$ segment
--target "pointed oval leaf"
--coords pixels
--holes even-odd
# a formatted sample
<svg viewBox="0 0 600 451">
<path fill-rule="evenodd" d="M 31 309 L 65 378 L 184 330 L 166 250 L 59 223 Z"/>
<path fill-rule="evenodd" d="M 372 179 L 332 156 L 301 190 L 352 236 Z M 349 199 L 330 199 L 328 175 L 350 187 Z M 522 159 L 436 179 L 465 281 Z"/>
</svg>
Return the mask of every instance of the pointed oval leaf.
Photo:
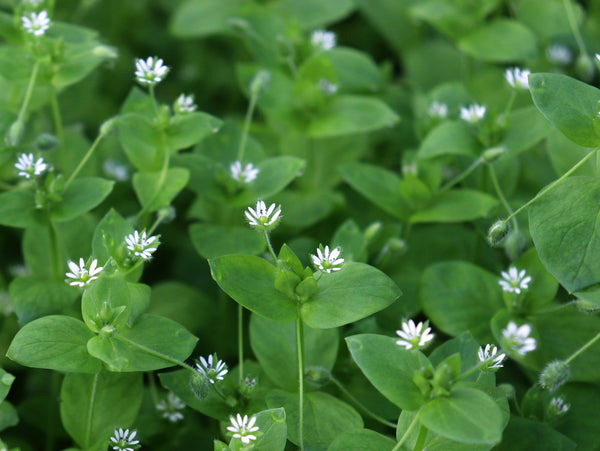
<svg viewBox="0 0 600 451">
<path fill-rule="evenodd" d="M 63 199 L 58 205 L 52 208 L 51 217 L 56 222 L 68 221 L 87 212 L 101 203 L 110 193 L 114 185 L 113 181 L 108 180 L 96 177 L 90 177 L 75 180 L 69 185 L 63 194 Z"/>
<path fill-rule="evenodd" d="M 437 195 L 433 199 L 426 207 L 413 214 L 410 218 L 411 223 L 436 222 L 440 222 L 447 223 L 469 221 L 486 216 L 498 203 L 497 199 L 483 192 L 467 189 L 454 189 Z"/>
</svg>

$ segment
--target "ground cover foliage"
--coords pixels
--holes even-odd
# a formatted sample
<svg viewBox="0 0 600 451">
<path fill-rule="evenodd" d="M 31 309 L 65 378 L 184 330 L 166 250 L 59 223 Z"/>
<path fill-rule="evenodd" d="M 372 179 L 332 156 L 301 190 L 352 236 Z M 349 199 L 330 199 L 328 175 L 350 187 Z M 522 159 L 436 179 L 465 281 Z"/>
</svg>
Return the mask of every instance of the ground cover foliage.
<svg viewBox="0 0 600 451">
<path fill-rule="evenodd" d="M 202 0 L 106 1 L 0 0 L 0 450 L 361 450 L 595 450 L 599 448 L 600 284 L 599 166 L 600 130 L 599 50 L 600 2 L 593 0 Z"/>
</svg>

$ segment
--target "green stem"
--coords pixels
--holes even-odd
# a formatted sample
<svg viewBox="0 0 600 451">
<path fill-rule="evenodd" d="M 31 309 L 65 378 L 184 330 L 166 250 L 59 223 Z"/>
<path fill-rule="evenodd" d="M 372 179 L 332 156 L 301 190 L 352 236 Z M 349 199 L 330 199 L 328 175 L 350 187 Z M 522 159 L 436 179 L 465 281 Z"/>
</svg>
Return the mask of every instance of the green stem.
<svg viewBox="0 0 600 451">
<path fill-rule="evenodd" d="M 273 259 L 274 263 L 277 263 L 277 258 L 271 243 L 269 235 L 267 230 L 263 230 L 264 234 L 268 249 Z"/>
<path fill-rule="evenodd" d="M 118 340 L 122 341 L 151 355 L 157 357 L 174 364 L 180 366 L 193 372 L 197 371 L 193 367 L 170 356 L 166 355 L 140 344 L 133 341 L 119 334 L 115 334 L 113 337 Z"/>
<path fill-rule="evenodd" d="M 152 102 L 156 117 L 158 119 L 160 118 L 158 106 L 156 99 L 154 88 L 154 85 L 150 85 L 149 88 L 149 92 Z"/>
<path fill-rule="evenodd" d="M 381 417 L 370 410 L 363 404 L 342 385 L 340 381 L 330 374 L 330 379 L 333 384 L 340 389 L 344 395 L 348 398 L 361 410 L 368 416 L 373 419 L 391 428 L 397 429 L 397 424 L 389 421 Z"/>
<path fill-rule="evenodd" d="M 56 229 L 54 224 L 48 214 L 48 223 L 50 239 L 50 248 L 51 252 L 52 264 L 54 279 L 58 281 L 61 279 L 61 264 L 59 255 L 58 251 L 57 236 Z"/>
<path fill-rule="evenodd" d="M 160 400 L 159 399 L 158 392 L 156 387 L 156 383 L 154 379 L 154 375 L 152 372 L 148 373 L 147 374 L 149 383 L 150 391 L 150 392 L 154 406 L 158 404 Z"/>
<path fill-rule="evenodd" d="M 600 340 L 600 333 L 598 333 L 595 337 L 590 340 L 580 348 L 565 361 L 566 364 L 570 364 L 574 359 L 584 352 L 593 345 L 599 340 Z"/>
<path fill-rule="evenodd" d="M 457 382 L 464 379 L 482 368 L 484 366 L 484 362 L 481 362 L 481 363 L 473 367 L 464 373 L 457 377 L 458 378 L 454 381 Z"/>
<path fill-rule="evenodd" d="M 296 322 L 296 342 L 297 346 L 298 368 L 299 386 L 298 384 L 299 392 L 299 436 L 300 450 L 304 451 L 303 432 L 303 426 L 304 388 L 304 335 L 302 319 L 299 316 Z"/>
<path fill-rule="evenodd" d="M 583 39 L 575 18 L 574 12 L 571 4 L 569 0 L 563 0 L 563 2 L 566 12 L 570 27 L 572 31 L 578 47 L 580 54 L 587 55 L 587 50 Z"/>
<path fill-rule="evenodd" d="M 55 126 L 56 134 L 58 138 L 60 148 L 64 149 L 65 143 L 65 138 L 61 112 L 60 111 L 60 107 L 58 101 L 57 94 L 55 89 L 53 88 L 51 98 L 51 106 L 53 118 Z"/>
<path fill-rule="evenodd" d="M 238 304 L 238 344 L 239 366 L 239 388 L 241 389 L 243 385 L 244 381 L 244 358 L 243 335 L 243 308 L 241 304 Z"/>
<path fill-rule="evenodd" d="M 490 171 L 491 179 L 495 190 L 502 203 L 507 211 L 508 214 L 511 215 L 514 213 L 504 194 L 499 183 L 496 175 L 495 170 L 492 164 L 488 165 Z M 515 230 L 516 231 L 520 230 L 519 229 L 517 220 L 513 216 L 512 223 Z"/>
<path fill-rule="evenodd" d="M 101 132 L 96 138 L 82 160 L 80 161 L 78 165 L 65 183 L 64 189 L 66 190 L 67 188 L 72 182 L 88 161 L 96 149 L 100 142 L 104 136 Z"/>
<path fill-rule="evenodd" d="M 96 373 L 93 380 L 92 389 L 90 396 L 89 408 L 88 409 L 86 421 L 86 425 L 84 441 L 84 448 L 87 449 L 90 445 L 90 440 L 92 424 L 92 419 L 95 401 L 96 392 L 99 374 L 100 373 Z"/>
<path fill-rule="evenodd" d="M 600 147 L 593 150 L 589 153 L 558 179 L 544 189 L 533 198 L 525 204 L 511 214 L 505 221 L 506 222 L 528 207 L 537 200 L 555 187 L 566 178 L 574 172 L 581 166 L 598 151 Z"/>
<path fill-rule="evenodd" d="M 399 451 L 404 443 L 408 438 L 410 434 L 416 425 L 417 425 L 422 408 L 422 406 L 418 411 L 413 420 L 408 427 L 401 438 L 395 446 L 391 451 Z"/>
<path fill-rule="evenodd" d="M 415 447 L 413 451 L 422 451 L 424 447 L 428 432 L 428 429 L 423 425 L 422 425 L 419 433 Z"/>
<path fill-rule="evenodd" d="M 243 159 L 250 127 L 254 113 L 255 108 L 258 98 L 258 93 L 252 93 L 250 99 L 245 118 L 242 133 L 239 144 L 237 156 L 237 161 L 243 162 Z"/>
<path fill-rule="evenodd" d="M 17 121 L 23 122 L 33 91 L 39 70 L 40 66 L 40 62 L 35 62 L 30 78 L 26 93 L 18 115 Z"/>
<path fill-rule="evenodd" d="M 461 173 L 455 177 L 447 183 L 442 187 L 440 189 L 437 193 L 441 193 L 447 190 L 465 178 L 474 170 L 484 161 L 482 157 L 477 158 L 472 164 Z"/>
</svg>

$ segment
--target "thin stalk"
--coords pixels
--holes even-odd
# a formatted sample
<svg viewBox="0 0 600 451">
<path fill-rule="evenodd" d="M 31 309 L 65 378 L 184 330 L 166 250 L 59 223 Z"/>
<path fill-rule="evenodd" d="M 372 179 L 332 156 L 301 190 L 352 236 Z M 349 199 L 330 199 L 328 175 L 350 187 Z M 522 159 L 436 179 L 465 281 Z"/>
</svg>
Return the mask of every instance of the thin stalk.
<svg viewBox="0 0 600 451">
<path fill-rule="evenodd" d="M 18 115 L 17 121 L 23 122 L 33 91 L 36 81 L 40 66 L 40 62 L 35 62 L 30 78 L 26 93 Z"/>
<path fill-rule="evenodd" d="M 65 144 L 65 138 L 62 117 L 56 91 L 57 90 L 53 89 L 51 97 L 51 106 L 53 119 L 57 136 L 60 143 L 60 148 L 64 148 Z"/>
<path fill-rule="evenodd" d="M 570 169 L 558 179 L 544 189 L 533 198 L 525 204 L 512 213 L 509 217 L 505 219 L 505 223 L 506 222 L 511 219 L 529 206 L 541 197 L 554 188 L 566 178 L 574 172 L 596 153 L 600 148 L 596 148 L 584 157 L 578 162 Z"/>
<path fill-rule="evenodd" d="M 348 398 L 361 410 L 368 416 L 373 419 L 391 428 L 395 429 L 397 428 L 397 424 L 389 421 L 376 414 L 370 410 L 363 404 L 342 385 L 340 381 L 330 374 L 330 379 L 333 384 L 340 389 L 344 395 Z"/>
<path fill-rule="evenodd" d="M 243 162 L 243 159 L 247 142 L 250 127 L 254 113 L 255 108 L 258 98 L 258 93 L 252 93 L 250 99 L 248 107 L 246 113 L 243 127 L 238 149 L 237 158 L 238 161 Z"/>
<path fill-rule="evenodd" d="M 445 184 L 438 192 L 441 193 L 447 190 L 465 178 L 474 170 L 484 161 L 482 157 L 477 158 L 472 164 L 461 173 Z"/>
<path fill-rule="evenodd" d="M 155 380 L 154 379 L 154 375 L 151 371 L 150 373 L 147 373 L 149 384 L 151 397 L 154 405 L 156 406 L 159 402 L 159 398 Z"/>
<path fill-rule="evenodd" d="M 413 420 L 401 438 L 395 446 L 391 451 L 399 451 L 404 443 L 408 438 L 410 434 L 416 425 L 417 425 L 422 408 L 422 406 L 418 411 Z"/>
<path fill-rule="evenodd" d="M 52 262 L 53 275 L 55 280 L 61 280 L 61 264 L 59 255 L 58 251 L 57 236 L 55 225 L 48 215 L 48 223 L 50 239 L 50 247 Z"/>
<path fill-rule="evenodd" d="M 304 335 L 302 319 L 299 316 L 296 322 L 296 338 L 298 362 L 299 392 L 299 436 L 300 450 L 304 451 L 303 432 L 303 423 L 304 389 Z"/>
<path fill-rule="evenodd" d="M 101 132 L 96 138 L 82 160 L 80 161 L 78 165 L 65 183 L 64 187 L 65 191 L 67 188 L 75 178 L 88 161 L 96 149 L 100 142 L 104 136 Z"/>
<path fill-rule="evenodd" d="M 515 97 L 516 99 L 516 89 L 511 89 L 511 93 L 506 106 L 505 109 L 504 114 L 505 118 L 510 112 L 514 103 Z"/>
<path fill-rule="evenodd" d="M 241 389 L 243 385 L 244 381 L 244 358 L 243 335 L 243 308 L 241 304 L 238 304 L 238 345 L 239 365 L 238 363 L 239 369 L 239 388 Z"/>
<path fill-rule="evenodd" d="M 479 364 L 478 364 L 459 376 L 455 381 L 456 382 L 457 382 L 464 379 L 482 368 L 484 364 L 484 362 L 483 362 Z"/>
<path fill-rule="evenodd" d="M 419 433 L 415 447 L 413 451 L 423 451 L 428 432 L 428 429 L 423 425 L 422 425 Z"/>
<path fill-rule="evenodd" d="M 514 213 L 504 194 L 499 183 L 496 175 L 495 170 L 492 164 L 488 165 L 492 181 L 495 190 L 502 203 L 507 211 L 508 214 L 511 215 Z M 517 220 L 513 216 L 512 223 L 515 230 L 518 231 L 519 229 Z"/>
<path fill-rule="evenodd" d="M 268 249 L 273 259 L 274 263 L 277 263 L 277 258 L 271 243 L 269 235 L 267 230 L 263 230 L 264 234 Z"/>
<path fill-rule="evenodd" d="M 149 88 L 149 92 L 152 102 L 155 113 L 157 119 L 160 117 L 159 112 L 158 105 L 156 99 L 154 88 L 154 85 L 150 85 Z"/>
<path fill-rule="evenodd" d="M 92 390 L 90 396 L 90 400 L 87 415 L 85 432 L 84 441 L 84 448 L 88 448 L 90 445 L 90 441 L 92 422 L 92 417 L 94 408 L 96 393 L 98 378 L 100 373 L 95 373 L 92 385 Z"/>
<path fill-rule="evenodd" d="M 563 2 L 566 12 L 569 23 L 571 29 L 577 44 L 580 54 L 587 55 L 587 49 L 584 41 L 576 21 L 573 9 L 571 4 L 569 0 L 563 0 Z"/>
<path fill-rule="evenodd" d="M 600 340 L 600 333 L 598 333 L 595 337 L 590 340 L 580 348 L 565 361 L 566 364 L 570 364 L 573 360 L 584 352 L 593 345 L 599 340 Z"/>
</svg>

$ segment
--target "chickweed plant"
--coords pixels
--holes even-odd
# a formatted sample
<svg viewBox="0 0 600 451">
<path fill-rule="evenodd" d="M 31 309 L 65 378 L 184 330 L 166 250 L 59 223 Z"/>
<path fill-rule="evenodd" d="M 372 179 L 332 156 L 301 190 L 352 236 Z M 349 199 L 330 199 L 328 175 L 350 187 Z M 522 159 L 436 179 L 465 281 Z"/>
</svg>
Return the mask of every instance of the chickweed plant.
<svg viewBox="0 0 600 451">
<path fill-rule="evenodd" d="M 600 450 L 600 91 L 600 9 L 598 1 L 554 0 L 150 0 L 146 1 L 0 0 L 0 451 L 213 450 L 247 451 Z"/>
</svg>

